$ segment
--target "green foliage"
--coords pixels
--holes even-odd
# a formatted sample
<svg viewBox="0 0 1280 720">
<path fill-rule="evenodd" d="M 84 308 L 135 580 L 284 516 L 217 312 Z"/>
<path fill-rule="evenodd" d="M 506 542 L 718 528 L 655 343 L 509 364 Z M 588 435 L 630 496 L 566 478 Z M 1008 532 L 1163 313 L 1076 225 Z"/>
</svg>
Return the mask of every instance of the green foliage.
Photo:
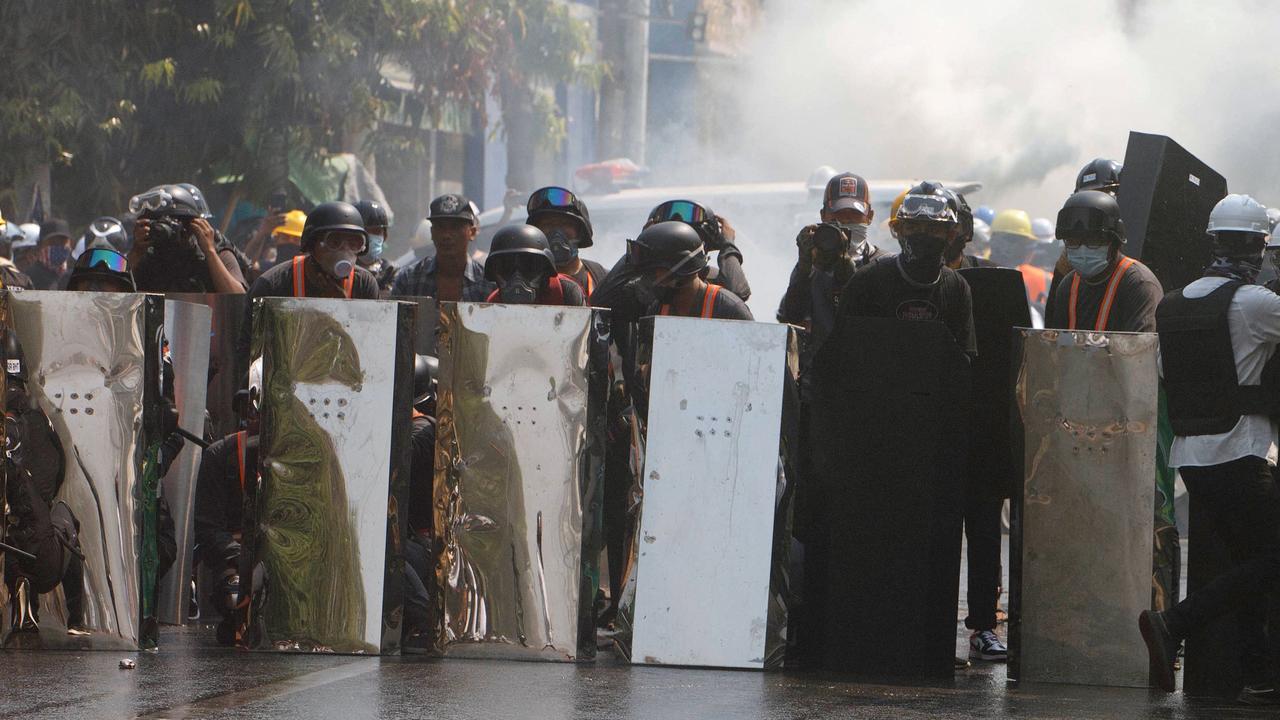
<svg viewBox="0 0 1280 720">
<path fill-rule="evenodd" d="M 244 176 L 245 192 L 262 195 L 284 178 L 291 150 L 313 160 L 347 147 L 353 136 L 378 144 L 386 133 L 376 122 L 401 102 L 379 70 L 391 61 L 411 72 L 420 122 L 437 119 L 445 109 L 463 109 L 482 119 L 485 100 L 491 93 L 504 102 L 528 102 L 533 90 L 563 82 L 595 82 L 597 71 L 586 62 L 592 44 L 588 26 L 572 17 L 568 4 L 557 0 L 4 0 L 0 10 L 0 145 L 6 152 L 0 167 L 0 188 L 9 188 L 33 166 L 54 162 L 58 211 L 80 220 L 121 207 L 131 194 L 160 182 L 205 182 L 224 175 Z M 563 134 L 563 123 L 549 103 L 532 101 L 541 141 L 554 146 Z"/>
</svg>

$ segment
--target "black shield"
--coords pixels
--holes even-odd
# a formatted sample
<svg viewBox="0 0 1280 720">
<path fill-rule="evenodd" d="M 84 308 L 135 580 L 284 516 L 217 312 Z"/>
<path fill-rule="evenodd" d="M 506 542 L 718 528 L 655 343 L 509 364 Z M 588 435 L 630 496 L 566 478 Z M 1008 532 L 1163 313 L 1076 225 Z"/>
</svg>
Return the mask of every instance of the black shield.
<svg viewBox="0 0 1280 720">
<path fill-rule="evenodd" d="M 1210 256 L 1210 247 L 1206 232 L 1209 212 L 1228 192 L 1225 178 L 1166 136 L 1130 132 L 1118 196 L 1127 237 L 1126 255 L 1141 259 L 1156 275 L 1166 292 L 1178 289 L 1201 276 Z"/>
<path fill-rule="evenodd" d="M 965 268 L 959 271 L 971 288 L 978 356 L 972 363 L 973 412 L 970 455 L 970 489 L 991 493 L 1000 497 L 1011 497 L 1019 480 L 1019 472 L 1011 453 L 1010 434 L 1012 388 L 1014 383 L 1012 353 L 1014 328 L 1032 326 L 1022 274 L 1014 269 L 990 267 Z"/>
<path fill-rule="evenodd" d="M 953 671 L 962 513 L 970 398 L 969 362 L 942 324 L 873 318 L 852 318 L 833 335 L 815 361 L 815 390 L 809 450 L 815 455 L 814 508 L 806 553 L 803 626 L 799 637 L 801 656 L 824 668 L 870 676 L 950 677 Z M 894 628 L 892 642 L 883 642 L 885 628 Z"/>
</svg>

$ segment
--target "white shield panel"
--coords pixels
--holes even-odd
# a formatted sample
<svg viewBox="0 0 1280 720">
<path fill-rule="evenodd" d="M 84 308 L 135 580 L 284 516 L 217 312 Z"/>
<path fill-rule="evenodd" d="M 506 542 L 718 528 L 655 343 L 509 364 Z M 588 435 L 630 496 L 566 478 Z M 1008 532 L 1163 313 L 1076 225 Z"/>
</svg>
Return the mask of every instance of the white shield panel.
<svg viewBox="0 0 1280 720">
<path fill-rule="evenodd" d="M 1010 674 L 1019 680 L 1137 687 L 1148 686 L 1148 654 L 1137 625 L 1138 614 L 1151 606 L 1153 516 L 1157 417 L 1157 336 L 1153 333 L 1096 333 L 1049 330 L 1021 330 L 1021 367 L 1015 392 L 1024 427 L 1024 480 L 1019 514 L 1012 533 L 1010 648 Z"/>
<path fill-rule="evenodd" d="M 788 360 L 788 329 L 785 325 L 666 317 L 653 319 L 646 455 L 632 615 L 631 659 L 633 663 L 764 668 L 770 620 L 770 590 L 783 392 Z"/>
</svg>

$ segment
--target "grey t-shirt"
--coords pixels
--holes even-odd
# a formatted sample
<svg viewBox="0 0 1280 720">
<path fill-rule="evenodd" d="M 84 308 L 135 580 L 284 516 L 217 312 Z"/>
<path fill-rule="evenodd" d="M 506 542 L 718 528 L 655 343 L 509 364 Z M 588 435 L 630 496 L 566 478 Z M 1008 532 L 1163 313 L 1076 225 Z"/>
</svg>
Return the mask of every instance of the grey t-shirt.
<svg viewBox="0 0 1280 720">
<path fill-rule="evenodd" d="M 1155 311 L 1164 294 L 1162 286 L 1149 268 L 1135 260 L 1120 278 L 1110 314 L 1104 329 L 1108 331 L 1131 332 L 1156 332 Z M 1096 328 L 1097 318 L 1111 279 L 1111 273 L 1107 273 L 1102 279 L 1092 283 L 1084 280 L 1080 281 L 1076 307 L 1076 329 L 1092 330 Z M 1068 329 L 1072 286 L 1078 273 L 1073 269 L 1056 283 L 1053 302 L 1049 303 L 1045 328 Z"/>
</svg>

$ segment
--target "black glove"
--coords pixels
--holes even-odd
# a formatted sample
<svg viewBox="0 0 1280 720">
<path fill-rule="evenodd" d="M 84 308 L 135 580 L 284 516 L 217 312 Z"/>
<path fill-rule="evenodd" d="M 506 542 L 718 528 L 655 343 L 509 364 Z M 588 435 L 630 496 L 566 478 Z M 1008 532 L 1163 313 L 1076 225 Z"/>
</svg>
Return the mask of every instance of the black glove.
<svg viewBox="0 0 1280 720">
<path fill-rule="evenodd" d="M 804 268 L 808 268 L 812 267 L 813 235 L 815 226 L 811 225 L 801 229 L 797 236 L 796 241 L 798 249 L 798 257 L 799 265 Z"/>
</svg>

